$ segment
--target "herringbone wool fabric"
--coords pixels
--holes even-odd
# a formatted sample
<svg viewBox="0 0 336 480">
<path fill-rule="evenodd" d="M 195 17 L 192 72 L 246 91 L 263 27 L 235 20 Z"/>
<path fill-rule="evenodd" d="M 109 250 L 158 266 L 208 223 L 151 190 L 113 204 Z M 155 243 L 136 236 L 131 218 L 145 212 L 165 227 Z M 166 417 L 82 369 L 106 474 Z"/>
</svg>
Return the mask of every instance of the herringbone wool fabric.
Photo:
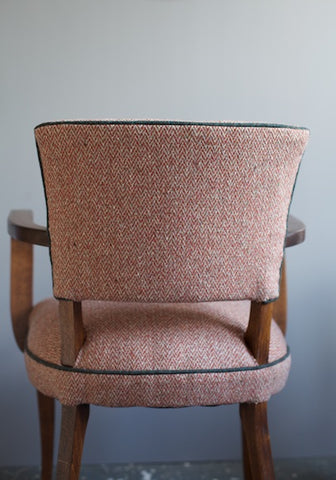
<svg viewBox="0 0 336 480">
<path fill-rule="evenodd" d="M 165 122 L 75 122 L 45 124 L 35 128 L 35 132 L 41 163 L 47 200 L 54 292 L 55 297 L 80 301 L 85 299 L 100 300 L 158 302 L 187 302 L 238 299 L 270 300 L 278 296 L 279 272 L 282 261 L 288 209 L 298 168 L 309 134 L 308 130 L 283 126 L 173 123 Z"/>
<path fill-rule="evenodd" d="M 249 302 L 226 302 L 174 304 L 143 304 L 139 303 L 83 302 L 83 316 L 87 337 L 77 359 L 74 369 L 63 367 L 60 362 L 60 339 L 57 300 L 52 299 L 39 303 L 31 313 L 29 332 L 25 357 L 28 374 L 33 385 L 44 394 L 57 398 L 65 405 L 76 405 L 86 403 L 110 406 L 134 406 L 177 407 L 193 405 L 213 405 L 234 403 L 266 401 L 284 386 L 289 372 L 290 363 L 285 340 L 278 326 L 273 321 L 271 333 L 269 364 L 260 367 L 245 345 L 243 337 L 249 317 Z"/>
</svg>

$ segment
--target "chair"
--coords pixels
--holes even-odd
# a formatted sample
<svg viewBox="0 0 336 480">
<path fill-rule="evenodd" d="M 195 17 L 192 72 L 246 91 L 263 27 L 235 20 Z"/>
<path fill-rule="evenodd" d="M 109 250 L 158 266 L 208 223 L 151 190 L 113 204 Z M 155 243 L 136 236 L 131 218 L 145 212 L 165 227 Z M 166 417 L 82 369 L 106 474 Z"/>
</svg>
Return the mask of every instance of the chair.
<svg viewBox="0 0 336 480">
<path fill-rule="evenodd" d="M 30 211 L 12 211 L 7 222 L 11 238 L 11 309 L 14 333 L 19 347 L 23 350 L 29 379 L 37 389 L 42 449 L 42 480 L 51 479 L 55 397 L 63 404 L 56 479 L 78 480 L 89 405 L 121 406 L 174 407 L 239 403 L 242 428 L 245 479 L 274 480 L 273 464 L 267 422 L 267 400 L 285 385 L 290 366 L 290 356 L 284 336 L 286 328 L 286 287 L 283 248 L 304 241 L 304 225 L 292 218 L 288 221 L 288 210 L 299 165 L 309 134 L 307 129 L 280 125 L 135 121 L 64 121 L 41 124 L 34 129 L 47 203 L 47 228 L 35 225 Z M 48 246 L 50 250 L 54 298 L 32 305 L 32 244 Z"/>
</svg>

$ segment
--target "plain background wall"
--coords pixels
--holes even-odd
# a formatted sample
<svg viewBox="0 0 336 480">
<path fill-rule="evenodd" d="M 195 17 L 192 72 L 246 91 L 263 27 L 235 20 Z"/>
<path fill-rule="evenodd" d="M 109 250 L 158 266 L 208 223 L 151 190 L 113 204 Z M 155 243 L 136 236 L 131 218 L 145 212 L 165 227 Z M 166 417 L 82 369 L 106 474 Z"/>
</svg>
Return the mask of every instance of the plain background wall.
<svg viewBox="0 0 336 480">
<path fill-rule="evenodd" d="M 306 243 L 288 251 L 289 299 L 289 324 L 288 339 L 293 355 L 293 367 L 286 389 L 271 400 L 269 412 L 274 453 L 275 457 L 336 455 L 336 366 L 335 197 L 336 53 L 336 2 L 332 0 L 83 0 L 0 0 L 0 102 L 1 220 L 0 239 L 1 269 L 0 386 L 0 464 L 36 464 L 39 460 L 39 450 L 35 394 L 26 377 L 23 359 L 13 340 L 9 314 L 9 239 L 6 233 L 6 218 L 10 208 L 32 208 L 38 221 L 45 223 L 44 200 L 32 129 L 41 121 L 84 118 L 147 118 L 193 120 L 230 120 L 272 122 L 308 126 L 311 130 L 311 139 L 303 161 L 291 211 L 304 220 L 308 226 Z M 92 408 L 84 452 L 84 462 L 108 462 L 239 458 L 240 438 L 237 407 L 225 407 L 172 410 L 120 409 L 115 410 Z M 51 293 L 47 251 L 36 249 L 35 299 L 41 299 Z"/>
</svg>

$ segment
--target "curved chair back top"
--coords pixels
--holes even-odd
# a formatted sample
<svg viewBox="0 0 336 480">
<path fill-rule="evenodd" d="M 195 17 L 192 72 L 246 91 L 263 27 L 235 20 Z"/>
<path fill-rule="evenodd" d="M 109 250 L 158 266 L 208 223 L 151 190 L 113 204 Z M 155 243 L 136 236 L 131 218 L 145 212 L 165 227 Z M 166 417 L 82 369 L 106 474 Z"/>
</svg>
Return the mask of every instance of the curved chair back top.
<svg viewBox="0 0 336 480">
<path fill-rule="evenodd" d="M 244 299 L 266 301 L 276 298 L 279 292 L 279 273 L 282 261 L 288 211 L 299 165 L 309 134 L 307 129 L 279 125 L 137 121 L 66 121 L 39 125 L 35 131 L 46 195 L 54 293 L 55 297 L 78 301 L 87 299 L 121 301 L 168 302 L 184 302 Z"/>
</svg>

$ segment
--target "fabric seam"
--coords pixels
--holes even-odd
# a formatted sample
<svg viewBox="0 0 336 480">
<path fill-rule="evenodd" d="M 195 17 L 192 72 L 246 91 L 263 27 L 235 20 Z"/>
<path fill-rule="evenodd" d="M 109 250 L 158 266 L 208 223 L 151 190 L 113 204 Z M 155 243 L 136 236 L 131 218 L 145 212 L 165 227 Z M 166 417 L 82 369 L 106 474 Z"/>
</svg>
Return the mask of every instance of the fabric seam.
<svg viewBox="0 0 336 480">
<path fill-rule="evenodd" d="M 287 129 L 310 130 L 306 127 L 296 126 L 290 125 L 271 123 L 228 122 L 205 122 L 179 121 L 157 120 L 62 120 L 58 121 L 44 122 L 36 126 L 34 129 L 35 130 L 41 127 L 57 125 L 155 125 L 162 126 L 166 125 L 179 126 L 207 126 L 230 127 L 237 127 L 268 128 L 282 128 Z"/>
<path fill-rule="evenodd" d="M 286 360 L 290 354 L 290 350 L 287 345 L 287 353 L 278 359 L 268 363 L 254 366 L 207 369 L 200 369 L 168 370 L 109 370 L 89 369 L 65 366 L 56 364 L 45 360 L 39 357 L 32 352 L 26 344 L 25 349 L 25 353 L 33 360 L 47 367 L 67 372 L 85 374 L 108 375 L 136 376 L 169 375 L 176 375 L 202 374 L 225 373 L 234 373 L 238 372 L 260 370 L 272 367 Z"/>
</svg>

